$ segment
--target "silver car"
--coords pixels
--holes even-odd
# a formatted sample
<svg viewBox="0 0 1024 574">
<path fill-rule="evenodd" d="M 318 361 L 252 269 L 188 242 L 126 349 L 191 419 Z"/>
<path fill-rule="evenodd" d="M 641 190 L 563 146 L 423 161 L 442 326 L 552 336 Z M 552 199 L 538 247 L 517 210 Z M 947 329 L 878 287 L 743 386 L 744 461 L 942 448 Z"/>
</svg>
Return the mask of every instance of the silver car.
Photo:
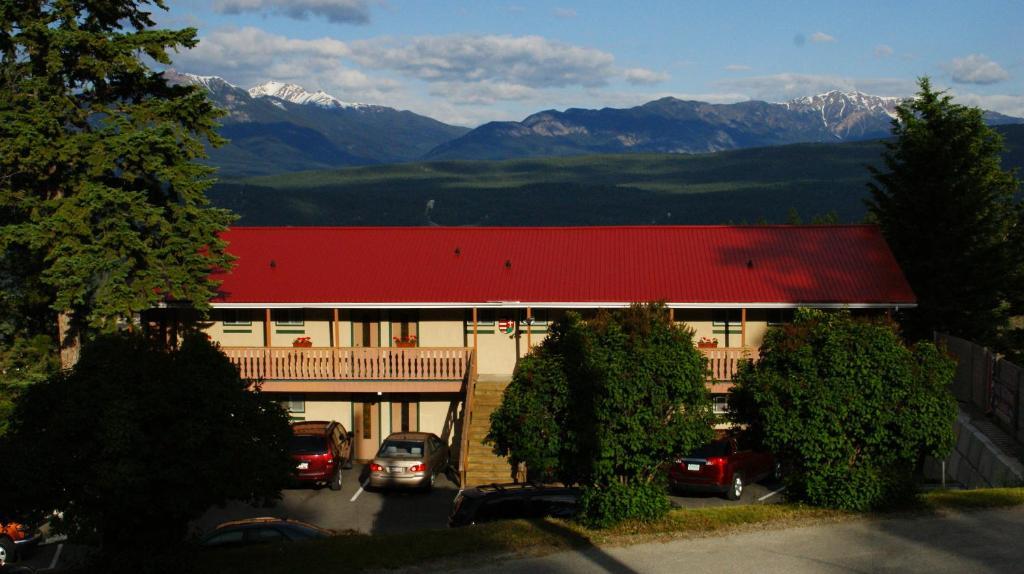
<svg viewBox="0 0 1024 574">
<path fill-rule="evenodd" d="M 393 433 L 386 438 L 369 466 L 368 485 L 375 488 L 394 487 L 408 487 L 430 489 L 438 475 L 445 474 L 449 467 L 449 448 L 441 439 L 432 433 L 416 432 Z"/>
</svg>

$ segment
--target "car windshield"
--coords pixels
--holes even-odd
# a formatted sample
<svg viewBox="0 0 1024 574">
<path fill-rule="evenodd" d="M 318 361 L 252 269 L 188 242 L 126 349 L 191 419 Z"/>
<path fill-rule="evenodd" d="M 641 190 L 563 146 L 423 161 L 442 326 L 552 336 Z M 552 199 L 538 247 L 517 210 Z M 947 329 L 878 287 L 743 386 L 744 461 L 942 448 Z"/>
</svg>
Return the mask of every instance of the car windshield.
<svg viewBox="0 0 1024 574">
<path fill-rule="evenodd" d="M 705 445 L 693 451 L 684 458 L 691 458 L 704 459 L 712 457 L 725 457 L 729 455 L 729 445 L 728 441 L 716 441 Z"/>
<path fill-rule="evenodd" d="M 378 454 L 381 457 L 418 457 L 424 454 L 424 441 L 398 440 L 386 440 L 382 445 Z"/>
<path fill-rule="evenodd" d="M 326 452 L 326 444 L 323 437 L 312 435 L 295 435 L 291 437 L 289 444 L 289 452 L 293 454 L 313 454 Z"/>
</svg>

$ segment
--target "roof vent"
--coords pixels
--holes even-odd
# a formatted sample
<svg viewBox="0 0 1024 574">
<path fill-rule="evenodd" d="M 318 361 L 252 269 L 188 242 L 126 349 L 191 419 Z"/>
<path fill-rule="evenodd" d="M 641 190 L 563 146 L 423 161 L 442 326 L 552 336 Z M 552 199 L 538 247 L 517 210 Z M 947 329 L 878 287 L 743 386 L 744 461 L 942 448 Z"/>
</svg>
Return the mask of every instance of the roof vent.
<svg viewBox="0 0 1024 574">
<path fill-rule="evenodd" d="M 510 259 L 505 261 L 505 266 L 507 269 L 511 269 L 512 265 L 512 263 Z"/>
<path fill-rule="evenodd" d="M 754 265 L 752 259 L 748 259 L 746 265 L 748 269 L 753 269 Z"/>
<path fill-rule="evenodd" d="M 269 266 L 272 268 L 276 268 L 276 261 L 272 259 L 273 260 L 270 260 Z"/>
<path fill-rule="evenodd" d="M 456 256 L 460 256 L 461 254 L 461 250 L 458 246 L 454 249 L 454 253 Z"/>
</svg>

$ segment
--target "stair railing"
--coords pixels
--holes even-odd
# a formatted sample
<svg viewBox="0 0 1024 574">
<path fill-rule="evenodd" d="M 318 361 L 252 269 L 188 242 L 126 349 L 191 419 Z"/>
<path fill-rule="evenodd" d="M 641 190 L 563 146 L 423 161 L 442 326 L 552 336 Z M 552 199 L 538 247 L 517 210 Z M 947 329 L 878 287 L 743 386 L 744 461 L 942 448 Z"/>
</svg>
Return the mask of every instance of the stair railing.
<svg viewBox="0 0 1024 574">
<path fill-rule="evenodd" d="M 470 351 L 469 362 L 469 367 L 466 371 L 466 377 L 464 383 L 464 395 L 465 393 L 461 430 L 459 450 L 459 478 L 460 488 L 465 488 L 467 475 L 468 465 L 470 429 L 473 412 L 473 403 L 477 378 L 477 360 L 475 351 Z"/>
</svg>

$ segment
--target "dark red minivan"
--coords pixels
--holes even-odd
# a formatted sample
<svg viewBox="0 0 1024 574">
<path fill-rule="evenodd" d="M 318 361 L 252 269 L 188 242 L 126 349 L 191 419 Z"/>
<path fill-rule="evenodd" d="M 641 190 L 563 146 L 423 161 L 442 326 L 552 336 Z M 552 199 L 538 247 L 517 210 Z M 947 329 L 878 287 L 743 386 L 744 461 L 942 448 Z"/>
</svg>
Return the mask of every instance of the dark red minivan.
<svg viewBox="0 0 1024 574">
<path fill-rule="evenodd" d="M 295 480 L 301 483 L 327 484 L 331 490 L 340 490 L 342 479 L 341 468 L 351 468 L 352 437 L 341 424 L 335 421 L 308 421 L 292 423 L 293 435 L 289 444 L 289 451 L 296 465 Z"/>
<path fill-rule="evenodd" d="M 669 467 L 668 477 L 670 486 L 676 491 L 715 492 L 724 494 L 729 500 L 739 500 L 746 485 L 773 475 L 778 476 L 780 472 L 777 462 L 772 454 L 753 448 L 742 434 L 725 437 L 710 443 L 679 459 Z"/>
</svg>

